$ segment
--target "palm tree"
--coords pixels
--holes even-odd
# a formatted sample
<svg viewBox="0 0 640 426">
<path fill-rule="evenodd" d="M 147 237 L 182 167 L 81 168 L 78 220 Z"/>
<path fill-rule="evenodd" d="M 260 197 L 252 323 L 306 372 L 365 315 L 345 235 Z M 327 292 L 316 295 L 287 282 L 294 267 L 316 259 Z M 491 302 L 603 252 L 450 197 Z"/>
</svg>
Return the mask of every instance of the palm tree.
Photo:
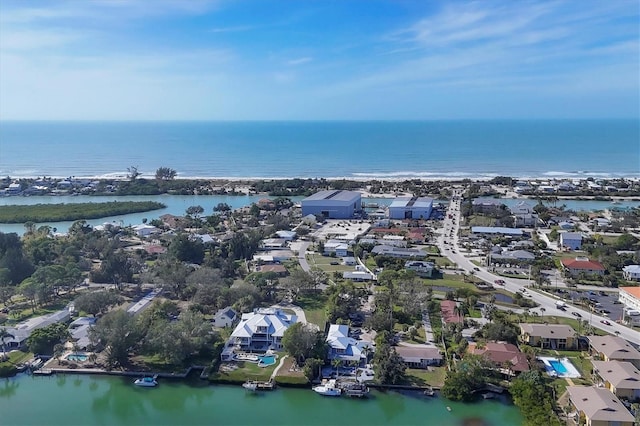
<svg viewBox="0 0 640 426">
<path fill-rule="evenodd" d="M 342 364 L 342 360 L 341 360 L 338 358 L 334 358 L 331 362 L 332 365 L 336 371 L 336 378 L 340 377 L 339 376 L 339 368 Z"/>
<path fill-rule="evenodd" d="M 541 307 L 540 309 L 541 313 L 541 317 L 544 317 L 544 314 L 546 310 L 544 307 Z"/>
</svg>

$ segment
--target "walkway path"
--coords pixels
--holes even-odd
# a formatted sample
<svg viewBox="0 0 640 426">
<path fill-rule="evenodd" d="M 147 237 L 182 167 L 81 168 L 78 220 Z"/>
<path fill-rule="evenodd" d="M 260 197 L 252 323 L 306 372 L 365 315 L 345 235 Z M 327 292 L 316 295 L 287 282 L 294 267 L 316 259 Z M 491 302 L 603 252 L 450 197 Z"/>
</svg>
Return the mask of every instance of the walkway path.
<svg viewBox="0 0 640 426">
<path fill-rule="evenodd" d="M 271 375 L 271 380 L 274 380 L 277 375 L 277 374 L 281 368 L 284 364 L 285 359 L 289 356 L 288 355 L 284 355 L 286 356 L 281 357 L 278 365 L 274 370 Z"/>
</svg>

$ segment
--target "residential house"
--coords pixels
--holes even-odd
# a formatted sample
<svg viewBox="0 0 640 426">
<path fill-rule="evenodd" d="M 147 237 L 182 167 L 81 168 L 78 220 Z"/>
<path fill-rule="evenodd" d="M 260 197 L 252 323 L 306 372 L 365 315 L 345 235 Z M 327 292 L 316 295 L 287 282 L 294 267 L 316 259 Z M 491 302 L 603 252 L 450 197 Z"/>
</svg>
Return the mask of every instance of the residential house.
<svg viewBox="0 0 640 426">
<path fill-rule="evenodd" d="M 281 230 L 276 232 L 277 237 L 280 238 L 284 239 L 288 241 L 293 241 L 296 237 L 297 235 L 295 231 Z"/>
<path fill-rule="evenodd" d="M 353 266 L 357 265 L 357 261 L 356 261 L 355 257 L 347 256 L 348 257 L 343 257 L 342 260 L 343 264 L 347 266 Z"/>
<path fill-rule="evenodd" d="M 91 344 L 89 336 L 89 332 L 97 320 L 96 318 L 92 317 L 80 317 L 75 320 L 69 325 L 69 332 L 72 339 L 77 347 L 82 350 L 86 350 Z"/>
<path fill-rule="evenodd" d="M 582 386 L 568 386 L 567 390 L 569 394 L 569 400 L 575 408 L 578 418 L 575 423 L 587 426 L 633 426 L 634 422 L 634 417 L 626 408 L 617 397 L 606 389 L 602 388 Z"/>
<path fill-rule="evenodd" d="M 560 234 L 560 246 L 568 249 L 575 250 L 580 250 L 582 242 L 582 234 L 577 232 L 564 232 Z"/>
<path fill-rule="evenodd" d="M 476 342 L 471 342 L 467 349 L 468 353 L 482 356 L 493 363 L 501 373 L 507 376 L 512 376 L 531 369 L 530 368 L 527 357 L 515 345 L 504 342 L 486 342 L 483 346 L 479 346 Z"/>
<path fill-rule="evenodd" d="M 435 267 L 435 264 L 431 262 L 419 261 L 407 261 L 404 266 L 406 270 L 415 271 L 417 275 L 421 277 L 428 277 L 428 278 L 432 277 L 433 272 Z"/>
<path fill-rule="evenodd" d="M 420 249 L 405 248 L 389 246 L 390 245 L 380 245 L 372 248 L 372 254 L 377 255 L 390 256 L 388 257 L 406 258 L 425 257 L 428 255 L 424 250 Z"/>
<path fill-rule="evenodd" d="M 535 261 L 535 255 L 532 253 L 525 250 L 504 250 L 499 253 L 492 253 L 490 257 L 490 262 L 505 263 L 529 263 Z"/>
<path fill-rule="evenodd" d="M 140 224 L 132 227 L 134 231 L 138 237 L 147 237 L 157 233 L 161 231 L 156 227 L 151 225 L 144 224 Z"/>
<path fill-rule="evenodd" d="M 289 273 L 288 272 L 285 266 L 281 264 L 268 264 L 264 265 L 257 265 L 256 268 L 256 272 L 265 273 L 274 273 L 279 276 L 285 276 Z"/>
<path fill-rule="evenodd" d="M 596 360 L 597 359 L 607 361 L 615 360 L 620 361 L 624 361 L 632 363 L 636 368 L 640 368 L 640 352 L 624 339 L 618 336 L 609 335 L 601 336 L 591 335 L 593 336 L 588 336 L 590 351 Z"/>
<path fill-rule="evenodd" d="M 586 257 L 577 257 L 574 259 L 562 259 L 561 262 L 563 269 L 568 272 L 572 276 L 577 276 L 583 273 L 587 275 L 596 275 L 600 276 L 604 275 L 605 269 L 603 265 L 599 262 L 590 260 Z"/>
<path fill-rule="evenodd" d="M 514 223 L 516 227 L 532 227 L 536 225 L 538 220 L 538 216 L 533 207 L 525 201 L 520 201 L 517 205 L 510 208 L 512 214 L 514 218 Z"/>
<path fill-rule="evenodd" d="M 421 345 L 404 345 L 400 346 L 396 346 L 395 349 L 398 354 L 409 368 L 418 368 L 425 369 L 429 366 L 437 366 L 441 365 L 443 361 L 443 357 L 438 348 L 436 347 L 429 347 Z"/>
<path fill-rule="evenodd" d="M 330 255 L 334 254 L 338 257 L 344 257 L 348 256 L 349 250 L 349 244 L 339 241 L 329 240 L 324 244 L 324 248 L 323 255 Z"/>
<path fill-rule="evenodd" d="M 458 311 L 457 302 L 450 300 L 443 300 L 440 304 L 441 308 L 442 320 L 445 325 L 452 323 L 463 323 L 463 318 Z"/>
<path fill-rule="evenodd" d="M 282 349 L 282 336 L 289 326 L 297 322 L 297 316 L 290 314 L 286 314 L 281 310 L 273 308 L 259 308 L 250 313 L 243 313 L 240 321 L 232 333 L 227 343 L 227 347 L 223 352 L 223 360 L 229 359 L 233 351 L 226 350 L 236 348 L 242 351 L 256 352 L 263 352 L 269 349 L 278 350 Z"/>
<path fill-rule="evenodd" d="M 372 274 L 366 271 L 360 270 L 356 270 L 354 271 L 347 271 L 343 272 L 343 279 L 349 280 L 357 282 L 367 281 L 371 281 L 376 280 L 376 277 Z"/>
<path fill-rule="evenodd" d="M 632 310 L 640 311 L 640 287 L 619 287 L 619 300 L 627 309 Z"/>
<path fill-rule="evenodd" d="M 373 350 L 374 346 L 372 342 L 355 339 L 349 336 L 349 326 L 343 325 L 331 324 L 328 333 L 326 340 L 328 347 L 328 360 L 340 359 L 343 362 L 350 362 L 355 361 L 359 363 L 366 362 L 369 352 Z"/>
<path fill-rule="evenodd" d="M 472 201 L 472 207 L 474 212 L 481 213 L 493 213 L 497 212 L 506 208 L 506 206 L 501 202 L 497 200 L 493 199 L 487 199 L 477 198 Z"/>
<path fill-rule="evenodd" d="M 620 398 L 625 398 L 633 401 L 640 400 L 640 372 L 632 363 L 621 361 L 592 361 L 593 369 L 593 373 L 598 379 L 601 385 Z"/>
<path fill-rule="evenodd" d="M 285 250 L 275 250 L 265 251 L 259 252 L 253 255 L 252 260 L 256 262 L 269 263 L 273 263 L 284 262 L 288 260 L 296 258 L 296 257 L 292 251 L 284 249 Z"/>
<path fill-rule="evenodd" d="M 628 265 L 624 267 L 623 268 L 623 276 L 625 280 L 632 281 L 640 281 L 640 265 Z"/>
<path fill-rule="evenodd" d="M 231 327 L 235 322 L 238 318 L 237 313 L 231 307 L 227 307 L 217 311 L 214 316 L 212 322 L 214 327 L 220 328 Z"/>
<path fill-rule="evenodd" d="M 288 240 L 281 238 L 268 238 L 261 241 L 260 245 L 263 250 L 278 250 L 285 249 L 289 246 L 287 244 Z"/>
<path fill-rule="evenodd" d="M 524 343 L 530 346 L 556 350 L 577 349 L 577 335 L 575 331 L 571 326 L 562 324 L 550 324 L 522 323 L 520 326 L 520 340 Z"/>
<path fill-rule="evenodd" d="M 0 327 L 5 329 L 12 337 L 6 338 L 4 340 L 6 347 L 10 350 L 23 348 L 26 344 L 26 341 L 33 331 L 54 324 L 68 321 L 71 316 L 68 308 L 55 312 L 51 314 L 32 318 L 27 320 L 12 327 Z"/>
</svg>

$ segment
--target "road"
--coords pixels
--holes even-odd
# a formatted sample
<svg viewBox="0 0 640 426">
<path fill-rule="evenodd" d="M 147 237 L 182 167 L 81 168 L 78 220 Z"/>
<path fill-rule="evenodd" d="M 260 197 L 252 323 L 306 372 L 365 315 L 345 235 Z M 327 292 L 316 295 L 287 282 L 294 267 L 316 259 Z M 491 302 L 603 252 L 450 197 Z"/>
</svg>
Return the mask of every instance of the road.
<svg viewBox="0 0 640 426">
<path fill-rule="evenodd" d="M 462 269 L 489 283 L 494 283 L 498 278 L 505 282 L 504 288 L 511 293 L 517 293 L 528 286 L 528 280 L 517 280 L 492 274 L 484 267 L 475 265 L 460 252 L 458 244 L 458 235 L 460 220 L 460 202 L 461 190 L 456 190 L 444 220 L 443 228 L 445 232 L 437 238 L 437 243 L 441 253 L 455 263 Z M 597 315 L 587 310 L 571 306 L 566 311 L 558 310 L 555 304 L 558 299 L 536 291 L 528 289 L 529 297 L 539 305 L 536 309 L 540 311 L 544 307 L 544 314 L 567 317 L 576 318 L 572 313 L 576 312 L 581 315 L 581 319 L 588 321 L 592 326 L 612 334 L 616 334 L 636 345 L 640 345 L 640 333 L 623 325 L 613 322 L 609 325 L 605 325 L 600 321 L 611 321 L 609 318 Z M 452 217 L 448 218 L 450 213 Z"/>
</svg>

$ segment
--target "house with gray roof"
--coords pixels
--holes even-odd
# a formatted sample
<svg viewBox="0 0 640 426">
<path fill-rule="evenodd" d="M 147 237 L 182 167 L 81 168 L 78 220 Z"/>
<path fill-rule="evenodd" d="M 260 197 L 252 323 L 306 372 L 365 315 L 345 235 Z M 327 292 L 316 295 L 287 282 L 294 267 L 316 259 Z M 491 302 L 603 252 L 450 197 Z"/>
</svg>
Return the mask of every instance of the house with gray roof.
<svg viewBox="0 0 640 426">
<path fill-rule="evenodd" d="M 640 352 L 624 339 L 618 336 L 609 335 L 601 336 L 592 335 L 587 337 L 589 341 L 589 347 L 594 359 L 598 359 L 606 361 L 614 360 L 631 362 L 636 368 L 640 368 Z"/>
<path fill-rule="evenodd" d="M 599 379 L 599 384 L 614 393 L 617 397 L 632 400 L 640 400 L 640 372 L 632 363 L 621 361 L 592 361 L 594 375 Z"/>
<path fill-rule="evenodd" d="M 577 232 L 564 232 L 560 234 L 560 246 L 566 248 L 573 250 L 580 250 L 582 242 L 582 234 Z"/>
<path fill-rule="evenodd" d="M 237 313 L 231 307 L 227 307 L 217 311 L 213 318 L 212 322 L 214 327 L 220 328 L 231 327 L 235 322 L 238 318 Z"/>
<path fill-rule="evenodd" d="M 575 331 L 571 326 L 563 324 L 549 324 L 527 323 L 522 323 L 520 326 L 520 340 L 530 346 L 546 348 L 557 350 L 564 350 L 577 348 L 577 336 Z"/>
<path fill-rule="evenodd" d="M 443 361 L 443 357 L 438 348 L 436 347 L 431 347 L 423 345 L 410 345 L 400 345 L 395 347 L 396 351 L 406 365 L 411 368 L 419 368 L 424 369 L 430 366 L 436 366 L 441 365 Z"/>
<path fill-rule="evenodd" d="M 393 257 L 403 258 L 407 258 L 426 257 L 427 253 L 421 249 L 417 249 L 397 247 L 386 245 L 380 245 L 372 248 L 372 254 L 377 255 L 381 255 Z"/>
<path fill-rule="evenodd" d="M 615 426 L 633 426 L 634 422 L 634 417 L 614 394 L 606 389 L 602 388 L 582 386 L 568 386 L 567 390 L 569 394 L 569 400 L 574 407 L 579 418 L 579 423 L 588 426 Z"/>
</svg>

